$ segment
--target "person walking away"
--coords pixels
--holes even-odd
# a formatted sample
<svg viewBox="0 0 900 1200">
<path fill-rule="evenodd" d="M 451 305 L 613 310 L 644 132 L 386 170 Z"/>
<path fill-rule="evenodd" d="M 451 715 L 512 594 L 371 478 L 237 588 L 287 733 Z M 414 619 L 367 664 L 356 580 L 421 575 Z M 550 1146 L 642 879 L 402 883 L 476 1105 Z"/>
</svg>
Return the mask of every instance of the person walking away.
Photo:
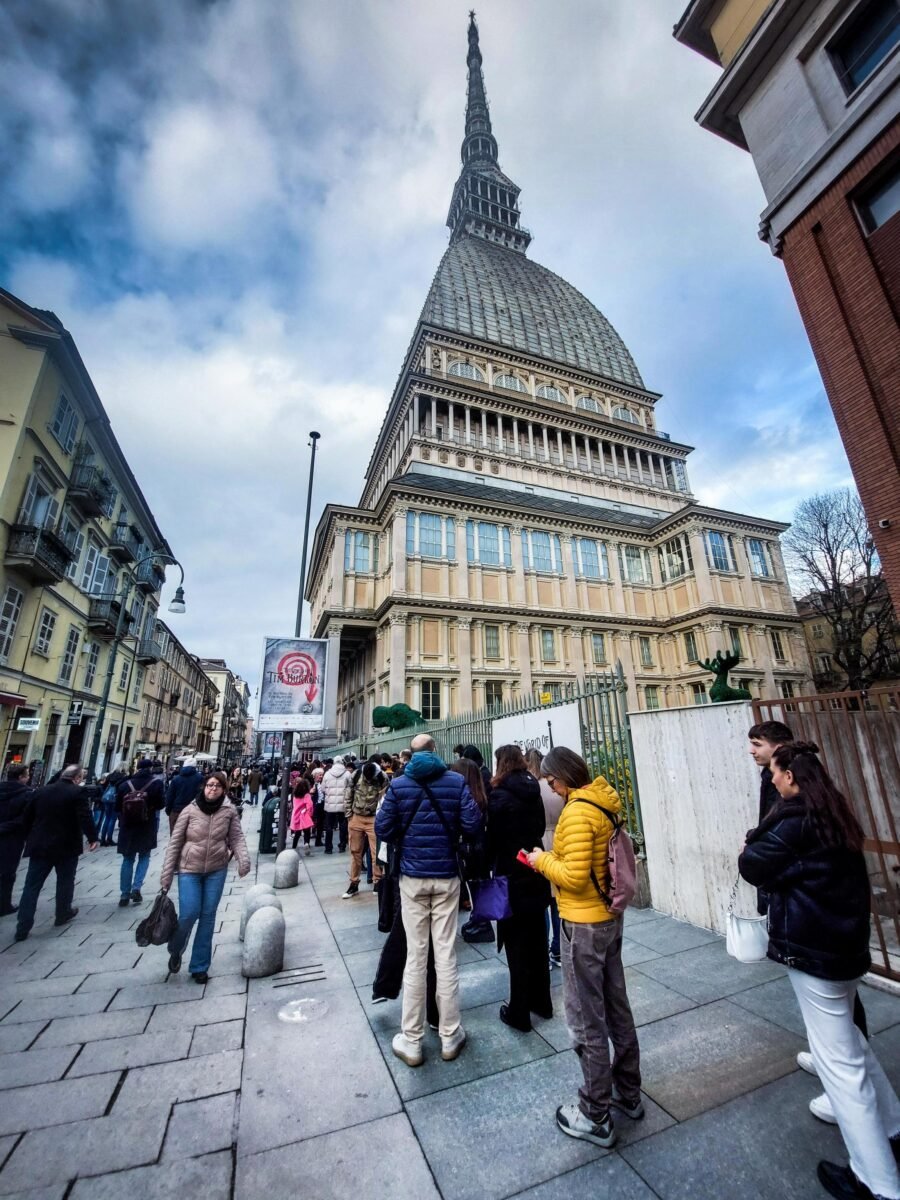
<svg viewBox="0 0 900 1200">
<path fill-rule="evenodd" d="M 486 859 L 484 839 L 480 837 L 477 841 L 469 843 L 466 848 L 465 865 L 466 875 L 461 887 L 461 909 L 468 911 L 472 907 L 469 884 L 473 881 L 485 878 L 489 870 Z M 458 758 L 450 765 L 449 769 L 461 775 L 465 780 L 482 815 L 483 819 L 487 820 L 487 797 L 481 773 L 475 761 L 464 758 Z M 463 935 L 466 941 L 476 941 L 493 942 L 494 938 L 493 928 L 490 921 L 477 921 L 471 918 L 463 928 Z M 470 936 L 465 936 L 468 929 Z"/>
<path fill-rule="evenodd" d="M 203 791 L 204 779 L 193 758 L 186 758 L 182 764 L 180 771 L 173 776 L 166 793 L 165 810 L 168 816 L 171 836 L 181 812 Z"/>
<path fill-rule="evenodd" d="M 119 907 L 127 907 L 129 903 L 139 904 L 143 900 L 141 888 L 148 869 L 152 851 L 157 847 L 157 815 L 165 805 L 165 795 L 161 779 L 154 775 L 152 760 L 143 759 L 138 762 L 137 772 L 117 788 L 116 805 L 120 828 L 117 849 L 121 859 Z"/>
<path fill-rule="evenodd" d="M 313 814 L 314 808 L 308 781 L 301 777 L 294 786 L 293 793 L 293 803 L 290 827 L 293 835 L 292 840 L 292 849 L 297 849 L 302 834 L 305 847 L 305 856 L 309 856 L 311 852 L 310 845 L 311 833 L 314 823 Z"/>
<path fill-rule="evenodd" d="M 333 854 L 333 844 L 334 830 L 338 829 L 338 851 L 345 852 L 347 845 L 347 821 L 345 816 L 346 800 L 352 777 L 349 768 L 349 760 L 337 759 L 332 766 L 324 773 L 322 784 L 326 822 L 325 843 L 325 855 Z"/>
<path fill-rule="evenodd" d="M 814 743 L 794 742 L 780 746 L 771 758 L 772 781 L 781 798 L 756 829 L 750 831 L 739 859 L 739 873 L 749 883 L 768 892 L 768 958 L 785 965 L 804 1020 L 811 1053 L 849 1154 L 849 1167 L 822 1160 L 817 1168 L 818 1180 L 829 1194 L 842 1200 L 900 1197 L 900 1178 L 890 1140 L 900 1132 L 900 1102 L 870 1046 L 853 1020 L 853 1002 L 859 983 L 871 965 L 869 946 L 871 911 L 870 885 L 863 851 L 864 833 L 848 802 L 825 771 Z"/>
<path fill-rule="evenodd" d="M 250 771 L 248 779 L 248 786 L 251 806 L 257 806 L 259 802 L 259 794 L 262 783 L 262 774 L 258 766 L 254 765 Z"/>
<path fill-rule="evenodd" d="M 433 939 L 442 1057 L 447 1062 L 459 1056 L 467 1038 L 460 1021 L 458 972 L 455 945 L 460 884 L 456 854 L 461 833 L 473 839 L 483 828 L 482 816 L 463 778 L 448 769 L 435 752 L 435 743 L 429 735 L 421 734 L 412 739 L 412 756 L 403 776 L 392 781 L 374 821 L 377 837 L 399 846 L 401 910 L 407 941 L 407 958 L 404 972 L 401 1030 L 392 1040 L 393 1053 L 412 1068 L 422 1064 L 425 1011 L 425 978 L 429 937 Z"/>
<path fill-rule="evenodd" d="M 108 776 L 102 781 L 101 804 L 103 815 L 99 830 L 101 846 L 111 846 L 115 844 L 113 838 L 118 817 L 116 807 L 117 788 L 128 777 L 129 773 L 126 763 L 120 762 Z"/>
<path fill-rule="evenodd" d="M 358 894 L 359 884 L 363 861 L 364 848 L 368 843 L 373 873 L 373 881 L 376 891 L 382 878 L 382 866 L 377 860 L 375 829 L 375 814 L 382 796 L 388 785 L 388 779 L 381 770 L 377 754 L 363 765 L 347 792 L 345 803 L 345 816 L 347 820 L 351 860 L 348 886 L 342 898 L 351 898 Z"/>
<path fill-rule="evenodd" d="M 63 926 L 77 915 L 78 909 L 73 907 L 74 889 L 78 859 L 83 851 L 83 840 L 87 839 L 89 852 L 95 851 L 99 846 L 98 834 L 82 786 L 86 773 L 80 765 L 74 764 L 64 768 L 57 783 L 34 790 L 28 798 L 23 818 L 26 834 L 24 853 L 30 860 L 18 908 L 15 940 L 19 942 L 26 940 L 32 928 L 39 894 L 52 869 L 56 871 L 56 926 Z"/>
<path fill-rule="evenodd" d="M 17 911 L 17 906 L 11 903 L 15 878 L 25 842 L 25 831 L 24 818 L 27 802 L 30 795 L 30 769 L 27 765 L 14 763 L 8 767 L 6 779 L 0 782 L 0 917 L 10 915 Z"/>
<path fill-rule="evenodd" d="M 545 851 L 552 851 L 555 831 L 563 805 L 562 799 L 555 793 L 541 773 L 543 754 L 534 747 L 524 757 L 531 773 L 538 779 L 545 816 L 545 830 L 542 839 L 542 845 Z M 551 883 L 551 896 L 549 908 L 546 914 L 546 929 L 549 945 L 549 964 L 551 969 L 561 967 L 560 944 L 560 921 L 555 888 Z"/>
<path fill-rule="evenodd" d="M 498 949 L 506 948 L 510 982 L 509 1002 L 500 1006 L 500 1021 L 524 1033 L 531 1030 L 531 1012 L 549 1020 L 553 1013 L 550 995 L 550 970 L 547 949 L 545 917 L 550 898 L 550 889 L 546 879 L 518 861 L 517 856 L 523 846 L 533 846 L 541 841 L 546 826 L 538 782 L 528 770 L 520 748 L 512 743 L 496 750 L 496 772 L 491 781 L 491 792 L 488 802 L 487 849 L 492 875 L 507 877 L 511 917 L 497 921 Z"/>
<path fill-rule="evenodd" d="M 183 955 L 195 923 L 198 927 L 194 938 L 189 968 L 192 978 L 199 984 L 207 983 L 212 954 L 212 942 L 217 908 L 223 892 L 230 858 L 237 858 L 239 876 L 244 877 L 250 872 L 251 864 L 239 816 L 236 809 L 227 798 L 227 778 L 223 772 L 214 772 L 206 779 L 202 794 L 182 809 L 168 844 L 160 879 L 161 892 L 168 893 L 174 876 L 178 872 L 179 922 L 168 944 L 170 974 L 180 972 Z"/>
<path fill-rule="evenodd" d="M 531 866 L 556 886 L 561 923 L 561 949 L 566 1019 L 583 1074 L 578 1103 L 561 1105 L 556 1111 L 557 1125 L 564 1134 L 607 1148 L 615 1144 L 617 1137 L 609 1105 L 613 1105 L 631 1119 L 643 1118 L 639 1046 L 632 1013 L 628 1001 L 622 957 L 623 916 L 612 911 L 605 897 L 609 890 L 609 845 L 614 829 L 611 816 L 619 817 L 622 810 L 618 794 L 601 775 L 592 780 L 585 760 L 568 748 L 558 747 L 546 753 L 541 766 L 543 776 L 564 803 L 550 852 L 535 847 L 527 856 Z M 613 1044 L 614 1058 L 610 1064 L 609 1042 Z"/>
</svg>

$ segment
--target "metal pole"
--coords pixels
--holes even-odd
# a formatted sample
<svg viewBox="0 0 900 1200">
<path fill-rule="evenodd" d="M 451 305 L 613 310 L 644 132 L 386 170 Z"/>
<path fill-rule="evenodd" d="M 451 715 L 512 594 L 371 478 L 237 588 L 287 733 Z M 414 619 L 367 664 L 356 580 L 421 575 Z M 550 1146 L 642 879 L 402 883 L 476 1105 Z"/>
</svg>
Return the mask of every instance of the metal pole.
<svg viewBox="0 0 900 1200">
<path fill-rule="evenodd" d="M 317 432 L 311 431 L 309 435 L 311 439 L 311 456 L 307 500 L 302 551 L 299 590 L 296 620 L 295 625 L 295 637 L 300 637 L 305 585 L 308 541 L 311 511 L 317 441 L 321 435 Z"/>
</svg>

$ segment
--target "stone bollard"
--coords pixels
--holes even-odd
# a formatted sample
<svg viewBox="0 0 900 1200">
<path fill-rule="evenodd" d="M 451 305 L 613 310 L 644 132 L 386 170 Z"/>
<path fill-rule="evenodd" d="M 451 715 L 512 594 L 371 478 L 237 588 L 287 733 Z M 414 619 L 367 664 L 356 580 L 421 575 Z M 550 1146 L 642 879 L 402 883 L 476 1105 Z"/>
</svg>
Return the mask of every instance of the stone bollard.
<svg viewBox="0 0 900 1200">
<path fill-rule="evenodd" d="M 251 915 L 246 927 L 242 959 L 242 975 L 247 978 L 257 978 L 271 975 L 280 971 L 283 966 L 285 935 L 285 918 L 279 906 L 270 904 L 260 908 Z"/>
<path fill-rule="evenodd" d="M 239 938 L 243 941 L 245 937 L 247 925 L 251 916 L 260 909 L 271 905 L 281 910 L 281 901 L 275 894 L 273 889 L 265 892 L 257 892 L 252 896 L 248 894 L 244 901 L 242 909 L 239 934 Z"/>
<path fill-rule="evenodd" d="M 275 858 L 275 866 L 274 885 L 276 889 L 285 889 L 297 886 L 299 877 L 299 856 L 296 850 L 290 849 L 285 849 Z"/>
</svg>

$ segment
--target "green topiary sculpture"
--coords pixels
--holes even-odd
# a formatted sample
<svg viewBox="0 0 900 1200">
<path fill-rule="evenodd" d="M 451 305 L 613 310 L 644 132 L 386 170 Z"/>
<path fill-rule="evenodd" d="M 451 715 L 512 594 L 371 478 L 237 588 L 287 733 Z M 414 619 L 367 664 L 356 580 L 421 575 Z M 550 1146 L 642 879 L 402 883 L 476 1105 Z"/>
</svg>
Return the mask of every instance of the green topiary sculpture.
<svg viewBox="0 0 900 1200">
<path fill-rule="evenodd" d="M 422 723 L 423 719 L 420 713 L 412 709 L 406 703 L 399 703 L 389 706 L 378 706 L 373 710 L 372 723 L 375 728 L 387 728 L 393 731 L 399 731 L 414 725 Z"/>
<path fill-rule="evenodd" d="M 735 688 L 728 685 L 727 678 L 728 672 L 734 668 L 741 660 L 740 655 L 732 653 L 723 654 L 720 649 L 712 660 L 699 661 L 699 665 L 714 674 L 716 678 L 710 690 L 710 698 L 715 703 L 728 701 L 743 700 L 748 700 L 752 698 L 750 692 L 743 688 Z"/>
</svg>

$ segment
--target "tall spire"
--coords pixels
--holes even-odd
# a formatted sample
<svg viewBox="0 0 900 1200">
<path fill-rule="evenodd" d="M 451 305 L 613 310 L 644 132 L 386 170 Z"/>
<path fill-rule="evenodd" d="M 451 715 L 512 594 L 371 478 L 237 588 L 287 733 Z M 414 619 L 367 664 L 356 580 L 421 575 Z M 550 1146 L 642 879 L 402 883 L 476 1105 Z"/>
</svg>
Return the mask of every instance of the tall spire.
<svg viewBox="0 0 900 1200">
<path fill-rule="evenodd" d="M 518 205 L 519 188 L 499 169 L 497 143 L 492 130 L 484 83 L 478 28 L 475 21 L 475 13 L 471 10 L 468 31 L 468 89 L 464 140 L 461 148 L 462 170 L 454 189 L 447 224 L 451 231 L 451 243 L 465 235 L 478 236 L 523 253 L 531 241 L 531 234 L 521 226 Z"/>
</svg>

